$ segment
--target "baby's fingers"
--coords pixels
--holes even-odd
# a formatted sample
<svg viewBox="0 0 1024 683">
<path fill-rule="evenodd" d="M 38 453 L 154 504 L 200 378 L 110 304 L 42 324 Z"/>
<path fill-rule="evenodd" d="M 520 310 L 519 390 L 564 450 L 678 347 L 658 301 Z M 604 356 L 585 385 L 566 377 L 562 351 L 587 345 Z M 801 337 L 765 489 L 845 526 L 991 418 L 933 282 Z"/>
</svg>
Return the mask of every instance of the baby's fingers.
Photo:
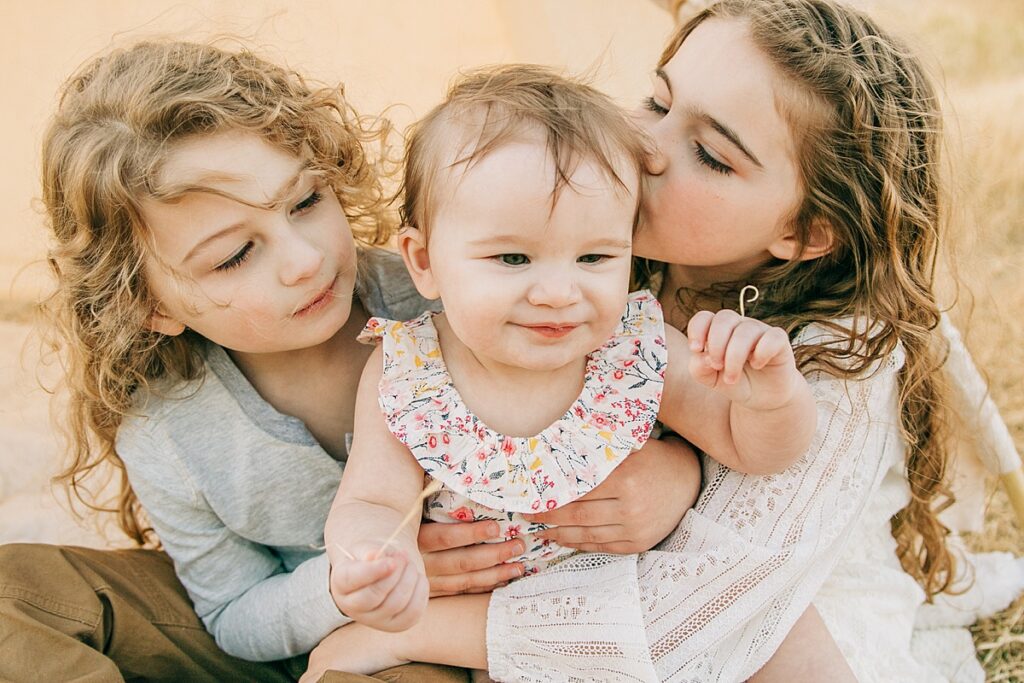
<svg viewBox="0 0 1024 683">
<path fill-rule="evenodd" d="M 759 367 L 753 364 L 753 355 L 767 328 L 763 323 L 749 319 L 742 319 L 733 330 L 725 349 L 722 377 L 725 384 L 735 384 L 741 377 L 746 365 L 750 360 L 752 367 Z"/>
<path fill-rule="evenodd" d="M 388 571 L 384 574 L 377 581 L 365 584 L 359 588 L 348 592 L 338 591 L 332 578 L 332 593 L 344 592 L 342 599 L 336 601 L 343 612 L 351 616 L 362 614 L 378 609 L 387 598 L 401 577 L 405 562 L 393 557 L 389 557 L 379 560 L 387 563 Z"/>
<path fill-rule="evenodd" d="M 769 327 L 764 332 L 753 351 L 749 361 L 752 368 L 759 370 L 769 365 L 796 365 L 792 347 L 787 333 L 780 327 Z"/>
<path fill-rule="evenodd" d="M 395 569 L 396 562 L 387 556 L 371 560 L 353 560 L 332 567 L 330 579 L 334 592 L 347 595 L 372 585 L 380 581 Z"/>
<path fill-rule="evenodd" d="M 698 353 L 703 351 L 706 345 L 708 333 L 715 315 L 709 311 L 699 311 L 691 317 L 687 327 L 686 334 L 688 339 L 690 350 Z"/>
</svg>

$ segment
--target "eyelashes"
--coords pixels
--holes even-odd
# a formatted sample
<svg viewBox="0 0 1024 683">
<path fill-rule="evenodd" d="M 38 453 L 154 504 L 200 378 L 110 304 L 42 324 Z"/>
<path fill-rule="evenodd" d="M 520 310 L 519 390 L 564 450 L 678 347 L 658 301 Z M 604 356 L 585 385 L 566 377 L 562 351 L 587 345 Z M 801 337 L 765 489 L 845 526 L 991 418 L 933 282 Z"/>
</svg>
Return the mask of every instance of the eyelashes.
<svg viewBox="0 0 1024 683">
<path fill-rule="evenodd" d="M 220 272 L 231 270 L 238 267 L 247 260 L 254 245 L 252 241 L 248 241 L 242 248 L 228 259 L 213 269 Z"/>
<path fill-rule="evenodd" d="M 733 173 L 733 169 L 713 156 L 700 142 L 694 141 L 692 144 L 694 156 L 699 163 L 713 171 L 725 175 L 729 175 Z M 670 110 L 657 102 L 653 97 L 649 96 L 642 99 L 642 106 L 646 109 L 660 116 L 666 116 Z"/>
<path fill-rule="evenodd" d="M 253 241 L 249 240 L 236 252 L 226 260 L 214 267 L 214 271 L 221 272 L 229 271 L 239 267 L 249 258 L 255 245 Z M 323 200 L 322 191 L 318 188 L 312 191 L 307 195 L 292 208 L 290 213 L 294 215 L 301 215 L 310 211 Z"/>
<path fill-rule="evenodd" d="M 667 114 L 669 110 L 661 105 L 652 97 L 648 96 L 642 100 L 642 106 L 648 110 L 663 116 Z"/>
<path fill-rule="evenodd" d="M 693 144 L 694 152 L 698 162 L 716 172 L 725 175 L 730 175 L 734 170 L 729 166 L 723 163 L 710 154 L 703 145 L 695 141 Z"/>
</svg>

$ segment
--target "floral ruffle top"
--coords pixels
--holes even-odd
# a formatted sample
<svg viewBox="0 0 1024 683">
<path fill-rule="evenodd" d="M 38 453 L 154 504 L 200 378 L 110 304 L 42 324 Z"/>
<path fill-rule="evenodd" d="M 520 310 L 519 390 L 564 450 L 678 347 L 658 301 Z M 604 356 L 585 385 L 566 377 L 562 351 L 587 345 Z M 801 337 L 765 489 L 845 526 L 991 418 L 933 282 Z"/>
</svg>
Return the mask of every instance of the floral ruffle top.
<svg viewBox="0 0 1024 683">
<path fill-rule="evenodd" d="M 564 415 L 533 437 L 508 437 L 489 428 L 468 409 L 451 379 L 443 359 L 431 312 L 405 323 L 372 317 L 360 336 L 360 341 L 383 343 L 384 367 L 379 387 L 379 402 L 390 431 L 409 449 L 428 475 L 441 481 L 444 487 L 425 502 L 425 516 L 433 521 L 446 522 L 491 519 L 498 521 L 505 540 L 521 536 L 526 542 L 527 553 L 510 561 L 522 561 L 531 574 L 575 552 L 532 535 L 545 525 L 527 522 L 521 514 L 550 510 L 578 499 L 600 484 L 615 467 L 647 441 L 658 415 L 667 360 L 662 312 L 659 303 L 649 291 L 631 293 L 621 321 L 611 338 L 588 356 L 582 393 Z"/>
</svg>

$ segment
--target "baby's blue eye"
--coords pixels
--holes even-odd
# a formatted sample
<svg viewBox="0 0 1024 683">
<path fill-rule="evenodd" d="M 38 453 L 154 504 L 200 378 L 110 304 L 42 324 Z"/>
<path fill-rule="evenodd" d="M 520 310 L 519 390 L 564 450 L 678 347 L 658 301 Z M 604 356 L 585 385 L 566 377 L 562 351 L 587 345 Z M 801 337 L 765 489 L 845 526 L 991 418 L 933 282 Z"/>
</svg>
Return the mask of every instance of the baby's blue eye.
<svg viewBox="0 0 1024 683">
<path fill-rule="evenodd" d="M 502 254 L 495 257 L 503 264 L 511 266 L 519 266 L 529 263 L 529 258 L 523 254 L 511 253 L 513 254 Z"/>
</svg>

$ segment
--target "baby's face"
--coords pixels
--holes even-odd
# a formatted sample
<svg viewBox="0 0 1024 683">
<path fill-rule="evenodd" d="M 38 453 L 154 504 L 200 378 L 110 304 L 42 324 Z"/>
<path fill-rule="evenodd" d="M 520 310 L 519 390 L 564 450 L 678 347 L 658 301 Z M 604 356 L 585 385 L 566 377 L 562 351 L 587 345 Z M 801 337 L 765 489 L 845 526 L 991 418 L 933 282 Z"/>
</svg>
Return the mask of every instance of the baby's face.
<svg viewBox="0 0 1024 683">
<path fill-rule="evenodd" d="M 467 170 L 461 167 L 444 180 L 445 188 L 439 191 L 439 205 L 430 227 L 428 249 L 432 274 L 453 331 L 480 359 L 507 366 L 539 370 L 555 369 L 580 359 L 603 344 L 614 330 L 624 310 L 629 282 L 632 237 L 638 180 L 636 172 L 623 163 L 619 172 L 628 189 L 623 189 L 594 162 L 582 160 L 551 206 L 556 171 L 542 141 L 503 144 Z"/>
</svg>

